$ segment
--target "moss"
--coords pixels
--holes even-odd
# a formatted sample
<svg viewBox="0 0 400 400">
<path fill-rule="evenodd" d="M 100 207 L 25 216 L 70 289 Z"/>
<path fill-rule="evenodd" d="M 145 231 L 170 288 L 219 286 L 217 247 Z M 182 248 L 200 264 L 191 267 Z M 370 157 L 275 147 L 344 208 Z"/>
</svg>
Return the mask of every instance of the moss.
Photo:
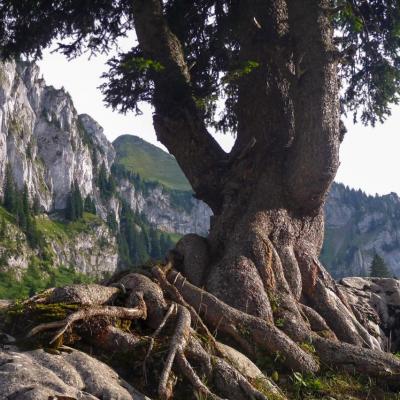
<svg viewBox="0 0 400 400">
<path fill-rule="evenodd" d="M 17 338 L 18 344 L 25 348 L 31 348 L 42 347 L 43 344 L 48 342 L 51 332 L 47 332 L 37 335 L 32 338 L 26 338 L 26 334 L 34 327 L 42 323 L 64 320 L 70 314 L 78 310 L 80 306 L 75 304 L 59 303 L 49 304 L 24 302 L 17 301 L 10 307 L 2 312 L 1 319 L 2 324 L 6 331 Z M 61 342 L 56 342 L 53 348 L 61 345 Z"/>
<path fill-rule="evenodd" d="M 249 329 L 246 325 L 242 324 L 240 324 L 236 326 L 236 329 L 240 335 L 241 336 L 246 339 L 252 339 L 251 333 Z"/>
<path fill-rule="evenodd" d="M 306 352 L 313 355 L 316 354 L 316 350 L 314 346 L 311 343 L 307 342 L 303 342 L 299 344 L 300 348 L 304 350 Z"/>
<path fill-rule="evenodd" d="M 286 379 L 285 390 L 288 398 L 299 400 L 309 400 L 333 398 L 337 400 L 360 400 L 371 399 L 394 400 L 399 400 L 399 394 L 378 386 L 376 382 L 367 377 L 351 375 L 330 370 L 318 375 L 303 375 L 300 373 L 293 373 L 287 381 Z"/>
<path fill-rule="evenodd" d="M 250 382 L 257 390 L 263 394 L 270 400 L 283 400 L 284 398 L 283 396 L 271 390 L 266 381 L 266 378 L 261 377 L 257 377 L 257 378 L 250 380 Z"/>
</svg>

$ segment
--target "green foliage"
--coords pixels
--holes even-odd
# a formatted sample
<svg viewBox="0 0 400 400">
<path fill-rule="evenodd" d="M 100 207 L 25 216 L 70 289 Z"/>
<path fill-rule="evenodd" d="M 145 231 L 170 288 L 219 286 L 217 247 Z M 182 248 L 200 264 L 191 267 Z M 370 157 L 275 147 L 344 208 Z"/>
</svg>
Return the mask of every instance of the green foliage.
<svg viewBox="0 0 400 400">
<path fill-rule="evenodd" d="M 96 215 L 96 208 L 94 200 L 89 195 L 85 198 L 84 205 L 84 212 L 87 212 Z"/>
<path fill-rule="evenodd" d="M 112 233 L 117 233 L 118 229 L 118 225 L 115 214 L 112 210 L 107 216 L 107 224 Z"/>
<path fill-rule="evenodd" d="M 108 173 L 104 162 L 103 162 L 98 173 L 97 182 L 97 184 L 99 188 L 101 197 L 106 200 L 111 198 L 113 194 L 115 194 L 116 187 L 114 177 L 110 174 Z"/>
<path fill-rule="evenodd" d="M 391 274 L 383 258 L 376 253 L 375 252 L 370 268 L 370 276 L 373 277 L 380 277 L 387 278 L 391 277 Z"/>
<path fill-rule="evenodd" d="M 65 218 L 70 221 L 76 221 L 82 218 L 84 210 L 84 205 L 81 193 L 77 182 L 74 182 L 73 187 L 72 185 L 71 191 L 67 198 L 65 213 Z"/>
<path fill-rule="evenodd" d="M 142 57 L 133 57 L 129 59 L 124 60 L 126 61 L 120 66 L 123 68 L 127 70 L 137 69 L 138 71 L 143 72 L 150 70 L 157 72 L 159 72 L 165 69 L 165 68 L 160 62 Z"/>
<path fill-rule="evenodd" d="M 0 298 L 7 299 L 22 299 L 33 295 L 47 288 L 57 286 L 62 286 L 75 283 L 88 283 L 93 282 L 93 279 L 83 274 L 77 272 L 72 268 L 65 267 L 55 268 L 50 267 L 44 262 L 34 256 L 28 268 L 22 275 L 23 276 L 18 279 L 12 271 L 0 271 Z"/>
<path fill-rule="evenodd" d="M 244 62 L 240 67 L 233 70 L 227 73 L 225 77 L 221 80 L 223 81 L 221 82 L 228 83 L 232 81 L 237 80 L 249 74 L 254 70 L 260 67 L 260 63 L 256 61 L 249 61 L 251 60 Z"/>
<path fill-rule="evenodd" d="M 367 399 L 399 400 L 398 394 L 392 392 L 386 388 L 380 387 L 370 378 L 358 375 L 356 376 L 349 373 L 342 373 L 332 370 L 322 372 L 318 375 L 306 374 L 295 372 L 291 375 L 289 380 L 284 384 L 286 391 L 287 397 L 291 399 L 300 400 L 331 399 Z"/>
<path fill-rule="evenodd" d="M 346 110 L 352 112 L 356 121 L 359 115 L 364 125 L 369 123 L 373 125 L 378 121 L 382 122 L 390 113 L 390 103 L 398 104 L 399 99 L 400 77 L 400 55 L 398 51 L 400 44 L 400 2 L 391 0 L 379 1 L 374 0 L 359 2 L 347 0 L 337 0 L 338 10 L 333 19 L 335 27 L 340 38 L 343 57 L 341 73 L 344 80 L 346 89 L 342 100 L 342 104 Z"/>
<path fill-rule="evenodd" d="M 149 257 L 149 250 L 145 234 L 146 225 L 148 224 L 144 217 L 132 211 L 130 207 L 123 201 L 120 216 L 120 229 L 118 235 L 118 244 L 120 257 L 125 266 L 138 265 L 144 263 Z"/>
<path fill-rule="evenodd" d="M 4 199 L 3 203 L 5 209 L 14 215 L 16 223 L 26 235 L 29 245 L 33 248 L 39 248 L 43 243 L 43 239 L 40 233 L 37 229 L 33 212 L 30 205 L 29 192 L 26 183 L 24 186 L 23 193 L 19 192 L 15 184 L 10 165 L 7 163 L 4 190 Z M 5 220 L 3 220 L 3 233 L 3 237 L 5 230 Z"/>
<path fill-rule="evenodd" d="M 261 47 L 259 54 L 251 54 L 251 60 L 244 60 L 241 50 L 243 22 L 243 11 L 239 2 L 203 0 L 195 1 L 168 0 L 163 2 L 166 20 L 181 44 L 191 76 L 190 95 L 206 104 L 202 111 L 206 121 L 220 129 L 234 131 L 237 126 L 237 104 L 239 85 L 256 68 L 264 68 L 266 72 L 271 65 L 265 61 Z M 390 103 L 398 103 L 400 83 L 400 3 L 393 0 L 367 0 L 362 2 L 350 0 L 335 0 L 329 3 L 334 11 L 326 10 L 338 43 L 338 52 L 332 52 L 340 58 L 340 75 L 345 81 L 342 102 L 343 109 L 360 115 L 364 123 L 374 123 L 390 114 Z M 70 57 L 82 53 L 85 49 L 94 54 L 107 52 L 114 46 L 118 38 L 123 37 L 133 28 L 133 18 L 130 0 L 77 2 L 38 1 L 33 8 L 18 0 L 3 0 L 0 4 L 0 40 L 3 56 L 18 56 L 22 54 L 40 56 L 43 50 L 57 39 L 58 50 Z M 157 53 L 149 60 L 137 45 L 125 53 L 120 54 L 109 61 L 110 71 L 103 76 L 108 80 L 102 87 L 107 103 L 123 112 L 134 110 L 139 113 L 139 103 L 153 101 L 155 77 L 164 73 L 164 67 L 157 58 Z M 292 40 L 290 28 L 279 48 L 282 53 L 291 51 Z M 222 113 L 217 113 L 217 103 L 220 98 L 225 99 L 225 107 Z M 263 30 L 267 21 L 261 20 L 260 35 L 265 34 Z M 276 51 L 276 44 L 271 44 L 270 52 Z"/>
<path fill-rule="evenodd" d="M 128 171 L 138 174 L 143 180 L 159 182 L 166 188 L 181 191 L 191 191 L 190 185 L 178 165 L 174 157 L 157 147 L 136 136 L 130 135 L 122 135 L 116 139 L 113 143 L 116 153 L 115 164 L 124 166 Z"/>
<path fill-rule="evenodd" d="M 16 211 L 17 204 L 16 195 L 16 188 L 12 172 L 11 164 L 7 163 L 6 167 L 4 183 L 4 193 L 3 204 L 6 210 L 14 214 Z"/>
<path fill-rule="evenodd" d="M 162 256 L 160 244 L 160 238 L 157 231 L 153 228 L 150 228 L 149 232 L 150 248 L 150 254 L 152 258 L 157 260 L 161 258 Z"/>
</svg>

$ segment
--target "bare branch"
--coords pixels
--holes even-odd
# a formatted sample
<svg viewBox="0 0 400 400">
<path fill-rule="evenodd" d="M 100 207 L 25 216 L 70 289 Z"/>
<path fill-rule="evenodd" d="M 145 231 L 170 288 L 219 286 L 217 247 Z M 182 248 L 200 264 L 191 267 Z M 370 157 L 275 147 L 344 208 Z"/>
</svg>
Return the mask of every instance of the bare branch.
<svg viewBox="0 0 400 400">
<path fill-rule="evenodd" d="M 218 166 L 220 161 L 226 158 L 226 154 L 207 130 L 203 119 L 193 99 L 190 83 L 190 72 L 185 60 L 181 44 L 178 39 L 171 31 L 163 14 L 161 0 L 138 0 L 133 3 L 135 27 L 140 47 L 146 57 L 156 60 L 162 67 L 161 71 L 152 73 L 155 86 L 155 92 L 153 100 L 155 111 L 153 119 L 158 139 L 163 143 L 174 156 L 190 182 L 197 196 L 207 202 L 215 211 L 219 208 L 221 200 L 219 196 L 219 186 L 221 175 L 221 170 Z"/>
<path fill-rule="evenodd" d="M 41 332 L 57 328 L 61 328 L 50 341 L 50 343 L 54 343 L 60 336 L 64 334 L 67 329 L 72 326 L 73 323 L 80 320 L 86 320 L 93 317 L 103 316 L 104 317 L 116 318 L 132 320 L 141 318 L 146 320 L 147 310 L 143 300 L 139 307 L 133 308 L 128 308 L 112 306 L 91 307 L 82 309 L 71 314 L 66 318 L 64 320 L 41 324 L 35 327 L 28 333 L 27 337 L 31 337 Z"/>
</svg>

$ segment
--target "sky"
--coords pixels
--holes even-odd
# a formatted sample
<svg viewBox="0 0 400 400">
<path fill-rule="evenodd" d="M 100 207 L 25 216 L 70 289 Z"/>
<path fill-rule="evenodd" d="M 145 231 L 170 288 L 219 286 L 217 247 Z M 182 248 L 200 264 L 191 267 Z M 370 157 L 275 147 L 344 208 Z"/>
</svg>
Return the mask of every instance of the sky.
<svg viewBox="0 0 400 400">
<path fill-rule="evenodd" d="M 85 113 L 90 115 L 102 126 L 107 137 L 111 141 L 122 134 L 134 134 L 160 147 L 165 149 L 157 140 L 152 124 L 152 108 L 145 104 L 142 109 L 144 115 L 136 116 L 132 113 L 123 115 L 105 106 L 102 95 L 98 87 L 103 81 L 100 77 L 103 72 L 107 70 L 106 61 L 109 57 L 104 55 L 89 59 L 86 54 L 69 62 L 63 55 L 46 51 L 42 60 L 38 63 L 47 84 L 59 88 L 64 87 L 71 95 L 78 113 Z M 386 194 L 392 192 L 400 193 L 400 107 L 393 107 L 392 114 L 383 125 L 378 125 L 374 128 L 354 125 L 350 119 L 345 121 L 348 132 L 341 146 L 340 157 L 341 164 L 339 168 L 336 180 L 356 189 L 361 189 L 369 194 Z M 227 152 L 233 144 L 234 138 L 230 135 L 216 134 L 216 139 Z"/>
</svg>

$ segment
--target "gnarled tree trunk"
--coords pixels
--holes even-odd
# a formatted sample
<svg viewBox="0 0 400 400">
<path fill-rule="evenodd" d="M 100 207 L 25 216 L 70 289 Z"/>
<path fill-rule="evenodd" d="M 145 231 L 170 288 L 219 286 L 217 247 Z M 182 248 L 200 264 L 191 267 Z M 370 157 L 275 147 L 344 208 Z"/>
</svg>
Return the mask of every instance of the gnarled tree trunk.
<svg viewBox="0 0 400 400">
<path fill-rule="evenodd" d="M 183 239 L 176 248 L 181 261 L 175 264 L 189 281 L 241 312 L 255 316 L 276 326 L 295 342 L 300 343 L 315 337 L 319 350 L 330 347 L 320 336 L 359 347 L 380 350 L 379 343 L 357 320 L 351 308 L 331 277 L 318 260 L 323 240 L 323 204 L 338 167 L 338 152 L 342 136 L 340 130 L 338 62 L 329 13 L 330 0 L 246 0 L 237 2 L 239 55 L 242 62 L 254 61 L 258 67 L 239 78 L 236 111 L 238 125 L 236 142 L 231 152 L 227 155 L 209 134 L 191 93 L 190 73 L 181 44 L 168 25 L 159 0 L 134 1 L 135 26 L 140 46 L 145 56 L 158 61 L 164 66 L 162 73 L 154 73 L 154 123 L 158 138 L 175 157 L 192 185 L 195 195 L 207 203 L 214 212 L 209 236 L 206 240 L 192 235 Z M 349 355 L 349 348 L 345 346 L 343 352 Z"/>
</svg>

